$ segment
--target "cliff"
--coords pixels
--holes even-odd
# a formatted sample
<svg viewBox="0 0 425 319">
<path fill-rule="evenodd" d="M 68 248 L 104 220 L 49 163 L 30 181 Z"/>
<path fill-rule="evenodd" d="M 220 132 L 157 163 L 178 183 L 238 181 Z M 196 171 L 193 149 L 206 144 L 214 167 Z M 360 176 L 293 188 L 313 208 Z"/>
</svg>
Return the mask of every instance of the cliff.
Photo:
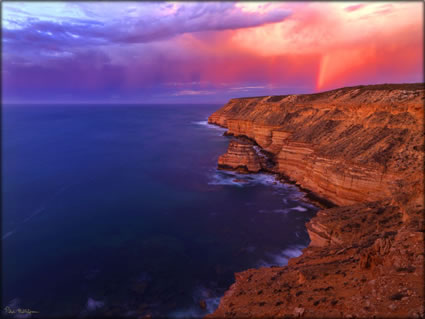
<svg viewBox="0 0 425 319">
<path fill-rule="evenodd" d="M 424 162 L 424 84 L 387 84 L 344 88 L 316 94 L 273 96 L 233 99 L 209 117 L 208 122 L 228 128 L 227 134 L 237 137 L 230 144 L 227 153 L 219 157 L 219 168 L 240 170 L 248 172 L 269 171 L 279 174 L 338 206 L 320 211 L 306 226 L 312 241 L 300 257 L 290 260 L 288 267 L 252 269 L 236 274 L 236 281 L 222 299 L 219 308 L 210 317 L 312 316 L 317 317 L 370 316 L 423 316 L 424 288 L 423 266 L 424 198 L 423 192 Z"/>
</svg>

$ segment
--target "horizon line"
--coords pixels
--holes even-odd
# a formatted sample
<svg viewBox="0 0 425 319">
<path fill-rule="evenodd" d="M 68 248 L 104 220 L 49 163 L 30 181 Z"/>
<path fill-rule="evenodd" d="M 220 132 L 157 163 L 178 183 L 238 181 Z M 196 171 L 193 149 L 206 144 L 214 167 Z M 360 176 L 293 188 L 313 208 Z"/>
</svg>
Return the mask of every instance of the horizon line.
<svg viewBox="0 0 425 319">
<path fill-rule="evenodd" d="M 191 102 L 179 102 L 175 103 L 171 102 L 153 102 L 149 103 L 143 102 L 129 102 L 87 101 L 41 101 L 33 102 L 29 101 L 13 102 L 1 101 L 1 105 L 20 105 L 24 104 L 28 105 L 51 104 L 84 104 L 97 105 L 101 104 L 116 105 L 181 105 L 188 105 L 186 104 L 194 105 L 198 104 L 199 105 L 214 105 L 218 104 L 227 103 L 228 102 L 213 102 L 209 103 Z M 386 83 L 363 84 L 354 85 L 346 86 L 314 92 L 308 93 L 294 93 L 267 95 L 248 96 L 240 97 L 233 97 L 227 100 L 228 101 L 235 99 L 259 98 L 268 97 L 278 96 L 301 95 L 311 95 L 324 93 L 344 89 L 362 87 L 374 87 L 394 85 L 395 86 L 410 85 L 408 86 L 420 85 L 425 87 L 425 78 L 423 82 L 412 82 L 392 83 L 384 82 Z"/>
</svg>

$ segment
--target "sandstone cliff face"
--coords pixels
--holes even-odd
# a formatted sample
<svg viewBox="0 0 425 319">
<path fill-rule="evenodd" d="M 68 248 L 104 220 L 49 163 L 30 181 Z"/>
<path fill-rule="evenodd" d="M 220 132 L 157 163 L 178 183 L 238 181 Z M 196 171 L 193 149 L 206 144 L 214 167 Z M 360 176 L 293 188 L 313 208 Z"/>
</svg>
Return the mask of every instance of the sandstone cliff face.
<svg viewBox="0 0 425 319">
<path fill-rule="evenodd" d="M 275 155 L 276 171 L 284 174 L 298 183 L 340 205 L 352 204 L 363 201 L 380 200 L 399 193 L 407 186 L 421 187 L 422 179 L 421 169 L 423 162 L 423 118 L 424 90 L 423 85 L 413 85 L 372 86 L 347 88 L 316 94 L 234 99 L 209 117 L 209 123 L 217 124 L 228 128 L 228 133 L 237 136 L 246 136 L 254 140 L 259 146 Z"/>
<path fill-rule="evenodd" d="M 232 141 L 228 152 L 219 159 L 220 167 L 235 169 L 242 166 L 248 171 L 256 172 L 261 169 L 281 174 L 305 188 L 343 207 L 323 210 L 306 225 L 312 242 L 302 256 L 292 260 L 288 267 L 268 269 L 250 270 L 236 275 L 236 282 L 222 300 L 218 309 L 212 316 L 251 316 L 304 315 L 318 317 L 338 317 L 342 315 L 371 316 L 412 316 L 423 315 L 423 233 L 424 115 L 424 84 L 404 84 L 400 85 L 379 85 L 344 88 L 318 94 L 280 96 L 234 99 L 209 117 L 209 122 L 228 128 L 228 134 L 248 138 L 257 146 L 252 146 L 244 142 Z"/>
<path fill-rule="evenodd" d="M 227 152 L 219 157 L 218 162 L 218 167 L 224 169 L 229 168 L 238 170 L 244 172 L 257 172 L 261 170 L 260 160 L 255 150 L 252 142 L 246 141 L 231 141 L 228 148 Z"/>
<path fill-rule="evenodd" d="M 331 318 L 357 317 L 370 318 L 374 316 L 381 318 L 387 317 L 412 318 L 423 316 L 423 233 L 414 228 L 398 226 L 402 219 L 397 209 L 386 202 L 374 202 L 354 205 L 342 208 L 335 208 L 319 213 L 317 224 L 324 225 L 326 233 L 324 237 L 329 240 L 313 241 L 300 257 L 291 259 L 286 267 L 252 269 L 236 274 L 236 283 L 232 285 L 223 298 L 218 309 L 210 318 L 248 317 L 253 318 L 280 318 L 288 316 L 300 316 L 318 318 L 324 317 Z M 358 220 L 350 222 L 352 216 L 357 216 Z M 364 225 L 372 226 L 363 230 Z M 360 221 L 366 217 L 365 223 Z M 341 222 L 341 218 L 348 218 Z"/>
</svg>

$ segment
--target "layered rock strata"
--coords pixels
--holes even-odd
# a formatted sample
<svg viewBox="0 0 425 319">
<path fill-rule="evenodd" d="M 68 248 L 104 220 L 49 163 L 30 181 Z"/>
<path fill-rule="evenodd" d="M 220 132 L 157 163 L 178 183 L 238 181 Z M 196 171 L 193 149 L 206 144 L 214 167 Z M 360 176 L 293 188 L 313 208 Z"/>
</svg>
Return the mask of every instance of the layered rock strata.
<svg viewBox="0 0 425 319">
<path fill-rule="evenodd" d="M 232 99 L 222 108 L 210 116 L 208 122 L 228 128 L 227 134 L 238 138 L 243 137 L 244 141 L 232 140 L 228 152 L 220 157 L 218 167 L 256 172 L 263 170 L 280 174 L 340 207 L 322 210 L 306 225 L 312 242 L 300 257 L 291 260 L 287 267 L 252 269 L 235 275 L 236 281 L 223 298 L 218 309 L 211 317 L 311 316 L 315 317 L 370 316 L 423 316 L 424 287 L 423 268 L 423 217 L 424 207 L 423 188 L 424 162 L 424 84 L 393 84 L 351 87 L 315 94 L 278 96 Z"/>
<path fill-rule="evenodd" d="M 227 152 L 219 157 L 218 162 L 218 167 L 221 169 L 235 169 L 241 172 L 257 172 L 261 170 L 261 163 L 256 151 L 252 142 L 244 140 L 234 140 L 229 143 L 229 146 Z"/>
</svg>

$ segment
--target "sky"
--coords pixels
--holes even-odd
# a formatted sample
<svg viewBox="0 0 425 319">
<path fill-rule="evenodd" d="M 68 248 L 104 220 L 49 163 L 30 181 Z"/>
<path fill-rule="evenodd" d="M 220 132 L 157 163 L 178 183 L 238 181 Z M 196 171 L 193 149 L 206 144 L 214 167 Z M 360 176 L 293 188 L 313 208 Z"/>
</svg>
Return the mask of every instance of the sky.
<svg viewBox="0 0 425 319">
<path fill-rule="evenodd" d="M 98 103 L 225 103 L 229 98 L 283 94 L 312 93 L 347 86 L 381 83 L 398 83 L 423 82 L 423 2 L 339 2 L 10 2 L 2 2 L 2 103 L 93 102 Z"/>
</svg>

